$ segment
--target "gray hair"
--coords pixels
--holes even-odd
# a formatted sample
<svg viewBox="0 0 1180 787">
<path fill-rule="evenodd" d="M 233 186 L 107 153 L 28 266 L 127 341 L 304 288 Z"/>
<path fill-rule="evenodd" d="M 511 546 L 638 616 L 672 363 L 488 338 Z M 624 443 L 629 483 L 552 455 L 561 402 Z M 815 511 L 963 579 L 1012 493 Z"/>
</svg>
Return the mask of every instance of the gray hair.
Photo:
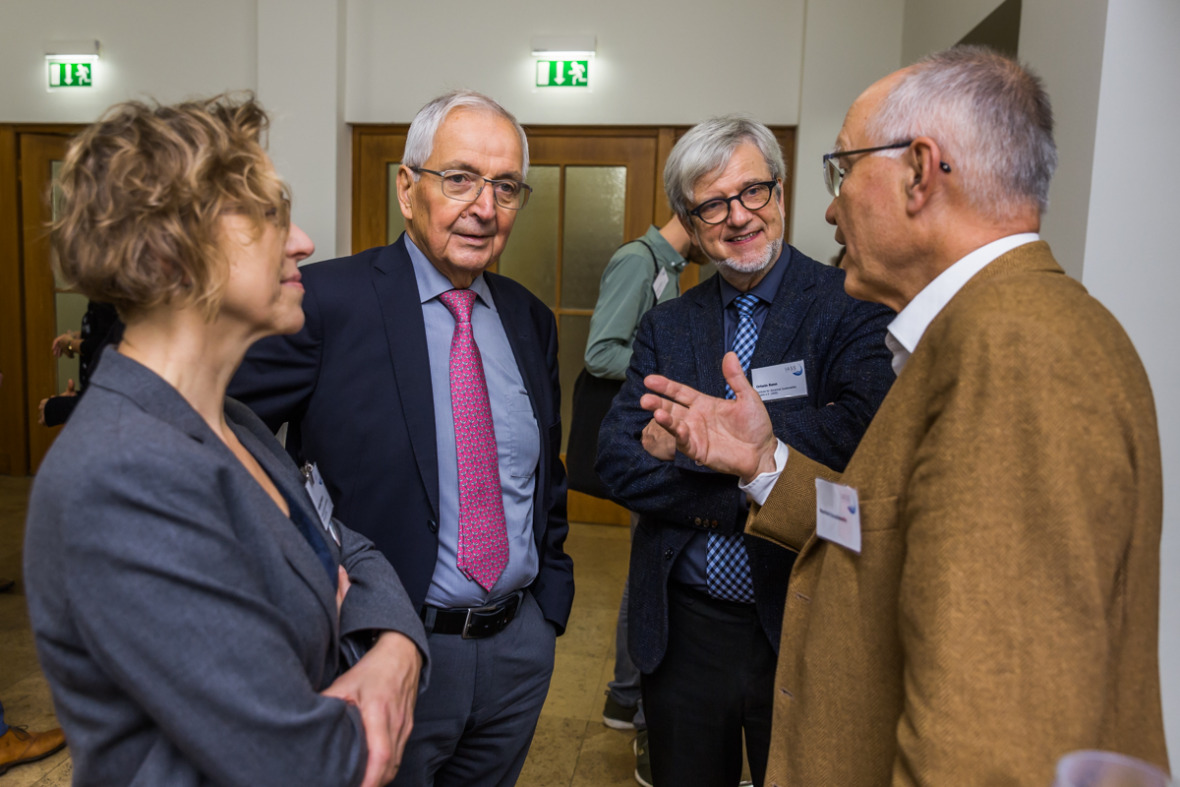
<svg viewBox="0 0 1180 787">
<path fill-rule="evenodd" d="M 766 126 L 744 115 L 729 115 L 707 119 L 692 128 L 673 146 L 664 170 L 664 186 L 669 203 L 679 216 L 687 222 L 689 216 L 688 212 L 693 206 L 693 185 L 703 176 L 727 165 L 735 149 L 742 143 L 751 142 L 758 147 L 770 171 L 771 179 L 782 179 L 785 175 L 785 165 L 778 141 Z"/>
<path fill-rule="evenodd" d="M 514 127 L 519 136 L 522 150 L 521 180 L 527 177 L 529 162 L 528 142 L 525 131 L 512 113 L 490 97 L 471 90 L 453 90 L 432 100 L 419 110 L 410 126 L 401 163 L 408 167 L 420 167 L 429 159 L 437 131 L 449 113 L 457 109 L 466 108 L 493 113 L 509 121 Z"/>
<path fill-rule="evenodd" d="M 872 144 L 886 144 L 926 135 L 936 140 L 962 182 L 964 193 L 979 213 L 1004 221 L 1034 203 L 1041 214 L 1047 210 L 1049 186 L 1057 163 L 1051 103 L 1040 79 L 1020 64 L 988 48 L 979 46 L 958 46 L 926 57 L 908 69 L 883 101 L 866 128 Z"/>
</svg>

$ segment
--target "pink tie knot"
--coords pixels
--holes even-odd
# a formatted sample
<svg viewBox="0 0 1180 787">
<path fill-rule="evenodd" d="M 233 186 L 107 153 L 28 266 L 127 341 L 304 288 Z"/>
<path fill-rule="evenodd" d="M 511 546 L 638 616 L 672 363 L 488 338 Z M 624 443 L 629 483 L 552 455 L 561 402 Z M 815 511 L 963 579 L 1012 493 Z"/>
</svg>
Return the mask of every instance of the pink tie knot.
<svg viewBox="0 0 1180 787">
<path fill-rule="evenodd" d="M 477 296 L 476 292 L 471 289 L 453 289 L 439 295 L 439 298 L 448 309 L 458 324 L 469 323 L 474 302 Z"/>
</svg>

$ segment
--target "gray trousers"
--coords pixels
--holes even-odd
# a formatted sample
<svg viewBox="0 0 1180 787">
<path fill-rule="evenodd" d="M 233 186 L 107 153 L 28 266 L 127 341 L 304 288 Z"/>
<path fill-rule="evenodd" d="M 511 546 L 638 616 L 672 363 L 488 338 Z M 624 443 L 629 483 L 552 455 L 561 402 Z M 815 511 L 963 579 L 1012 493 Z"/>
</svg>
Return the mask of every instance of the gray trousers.
<svg viewBox="0 0 1180 787">
<path fill-rule="evenodd" d="M 636 714 L 633 720 L 637 729 L 647 729 L 640 687 L 640 672 L 629 656 L 627 631 L 629 595 L 629 575 L 625 582 L 616 627 L 616 650 L 614 670 L 614 679 L 608 683 L 608 692 L 616 701 L 625 706 L 637 706 Z M 639 515 L 631 511 L 630 518 L 630 529 L 633 536 L 638 523 Z"/>
<path fill-rule="evenodd" d="M 458 634 L 429 634 L 428 643 L 432 663 L 430 684 L 417 700 L 413 726 L 394 785 L 398 787 L 510 787 L 515 784 L 523 765 L 547 694 L 554 664 L 556 630 L 545 620 L 531 593 L 525 592 L 517 617 L 501 632 L 485 639 L 464 639 Z"/>
</svg>

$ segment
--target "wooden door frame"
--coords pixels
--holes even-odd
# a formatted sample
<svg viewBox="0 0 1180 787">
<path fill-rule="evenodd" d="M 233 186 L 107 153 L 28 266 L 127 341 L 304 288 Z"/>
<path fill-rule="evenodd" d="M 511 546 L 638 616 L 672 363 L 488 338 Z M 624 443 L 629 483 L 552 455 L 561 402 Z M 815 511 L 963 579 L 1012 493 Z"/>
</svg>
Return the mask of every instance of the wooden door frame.
<svg viewBox="0 0 1180 787">
<path fill-rule="evenodd" d="M 388 213 L 388 186 L 385 172 L 378 168 L 361 169 L 362 162 L 370 156 L 389 161 L 396 160 L 405 142 L 393 143 L 388 137 L 404 138 L 409 128 L 409 124 L 352 124 L 352 252 L 356 253 L 386 243 L 385 228 L 378 224 Z M 652 207 L 653 223 L 661 226 L 673 214 L 662 187 L 662 173 L 674 143 L 692 126 L 613 125 L 594 126 L 525 125 L 528 136 L 649 136 L 655 139 L 657 147 L 656 162 L 657 184 L 654 190 Z M 788 223 L 792 214 L 793 175 L 791 168 L 795 156 L 796 126 L 770 126 L 771 130 L 779 141 L 787 167 L 787 176 L 784 180 L 785 217 Z M 379 210 L 359 207 L 375 202 Z M 785 237 L 790 238 L 789 223 L 785 228 Z M 695 271 L 691 266 L 686 272 Z"/>
<path fill-rule="evenodd" d="M 45 135 L 68 138 L 86 127 L 78 124 L 0 124 L 0 370 L 5 375 L 0 390 L 0 475 L 26 475 L 31 472 L 29 457 L 31 429 L 37 428 L 37 397 L 30 387 L 29 360 L 38 331 L 30 331 L 26 301 L 29 288 L 37 278 L 37 271 L 26 266 L 24 242 L 29 225 L 28 206 L 22 203 L 22 138 L 31 135 Z M 48 354 L 50 344 L 47 340 L 38 351 Z"/>
</svg>

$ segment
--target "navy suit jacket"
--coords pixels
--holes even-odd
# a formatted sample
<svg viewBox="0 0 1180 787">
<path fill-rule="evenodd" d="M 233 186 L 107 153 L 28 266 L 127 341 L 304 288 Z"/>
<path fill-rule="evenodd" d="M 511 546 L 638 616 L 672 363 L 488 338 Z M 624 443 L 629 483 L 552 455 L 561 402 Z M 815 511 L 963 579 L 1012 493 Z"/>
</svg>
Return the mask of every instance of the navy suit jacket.
<svg viewBox="0 0 1180 787">
<path fill-rule="evenodd" d="M 231 395 L 249 405 L 272 429 L 289 422 L 288 448 L 296 457 L 317 462 L 342 522 L 370 538 L 392 563 L 416 607 L 423 604 L 436 563 L 438 548 L 439 486 L 432 389 L 425 330 L 417 284 L 403 235 L 394 244 L 302 268 L 306 324 L 296 335 L 265 338 L 252 347 L 230 386 Z M 545 616 L 561 633 L 567 621 L 573 595 L 572 562 L 562 549 L 567 534 L 565 473 L 559 457 L 561 430 L 556 324 L 551 310 L 518 283 L 490 272 L 485 275 L 539 424 L 541 447 L 533 509 L 533 526 L 540 570 L 531 590 Z"/>
<path fill-rule="evenodd" d="M 673 564 L 697 532 L 742 533 L 746 515 L 745 497 L 734 476 L 709 471 L 678 452 L 673 462 L 658 461 L 643 449 L 640 435 L 652 416 L 638 405 L 645 375 L 657 373 L 716 397 L 726 396 L 720 361 L 727 352 L 719 277 L 714 276 L 681 296 L 651 309 L 641 320 L 627 377 L 600 429 L 597 471 L 616 500 L 641 516 L 632 544 L 630 571 L 629 645 L 633 661 L 642 672 L 651 673 L 662 660 L 667 644 L 667 585 Z M 895 313 L 883 306 L 853 299 L 843 291 L 843 271 L 823 265 L 786 244 L 777 265 L 789 265 L 760 331 L 750 369 L 804 360 L 808 395 L 765 403 L 777 435 L 808 456 L 834 468 L 844 468 L 894 378 L 883 332 Z M 773 648 L 778 648 L 787 582 L 795 554 L 762 539 L 746 537 L 759 620 Z"/>
</svg>

